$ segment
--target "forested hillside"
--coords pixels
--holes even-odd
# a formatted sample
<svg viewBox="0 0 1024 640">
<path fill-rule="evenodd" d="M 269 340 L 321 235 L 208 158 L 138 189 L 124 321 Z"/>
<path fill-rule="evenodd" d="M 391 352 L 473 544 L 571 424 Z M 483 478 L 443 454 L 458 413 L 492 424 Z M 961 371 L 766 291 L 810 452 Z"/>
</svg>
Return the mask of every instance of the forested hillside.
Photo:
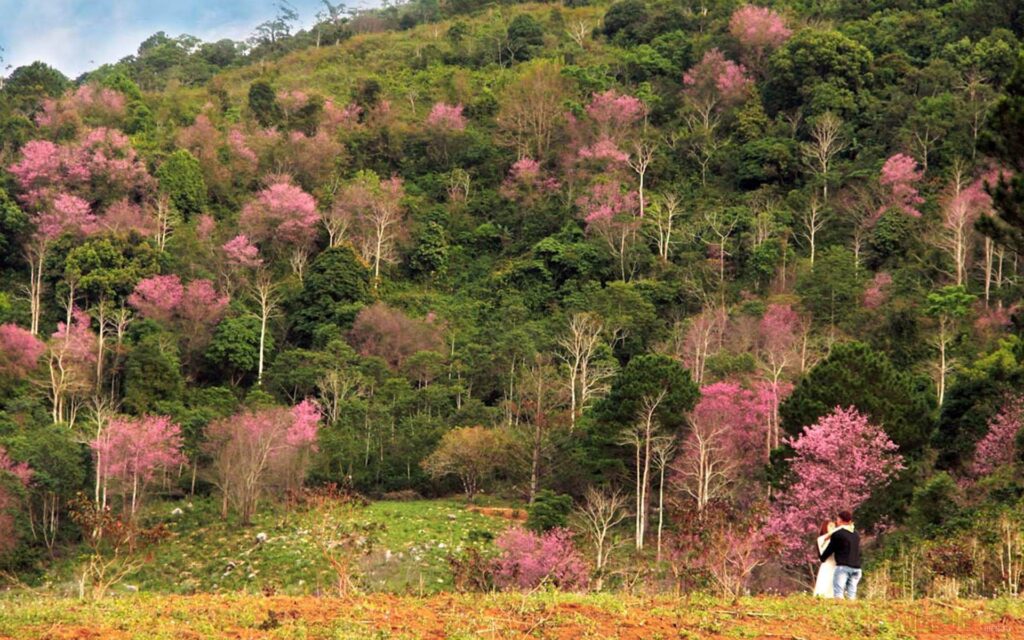
<svg viewBox="0 0 1024 640">
<path fill-rule="evenodd" d="M 809 579 L 818 527 L 849 507 L 868 544 L 869 580 L 877 595 L 1018 593 L 1024 565 L 1024 316 L 1019 315 L 1024 249 L 1024 15 L 1013 0 L 782 0 L 754 6 L 727 0 L 518 4 L 421 1 L 351 14 L 327 3 L 315 22 L 284 5 L 243 44 L 155 34 L 134 55 L 71 80 L 41 62 L 13 69 L 0 88 L 0 566 L 30 582 L 81 557 L 81 585 L 134 575 L 141 549 L 167 544 L 166 514 L 177 505 L 209 504 L 197 513 L 241 528 L 264 514 L 314 504 L 460 494 L 493 504 L 530 504 L 527 526 L 449 553 L 456 587 L 636 587 L 789 592 Z M 370 532 L 340 524 L 339 543 L 322 549 L 332 566 Z"/>
</svg>

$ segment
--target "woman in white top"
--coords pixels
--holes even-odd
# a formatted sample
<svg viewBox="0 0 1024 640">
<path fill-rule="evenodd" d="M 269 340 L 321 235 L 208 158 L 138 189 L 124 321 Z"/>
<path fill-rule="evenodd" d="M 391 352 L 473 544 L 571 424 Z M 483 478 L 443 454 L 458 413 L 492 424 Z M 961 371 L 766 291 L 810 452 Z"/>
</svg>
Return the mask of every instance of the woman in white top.
<svg viewBox="0 0 1024 640">
<path fill-rule="evenodd" d="M 833 581 L 836 565 L 834 555 L 832 555 L 821 563 L 818 572 L 814 592 L 815 597 L 829 598 L 833 598 L 834 594 L 833 585 Z M 830 536 L 836 527 L 834 522 L 829 521 L 822 524 L 817 541 L 817 546 L 819 554 L 823 553 L 829 543 Z"/>
</svg>

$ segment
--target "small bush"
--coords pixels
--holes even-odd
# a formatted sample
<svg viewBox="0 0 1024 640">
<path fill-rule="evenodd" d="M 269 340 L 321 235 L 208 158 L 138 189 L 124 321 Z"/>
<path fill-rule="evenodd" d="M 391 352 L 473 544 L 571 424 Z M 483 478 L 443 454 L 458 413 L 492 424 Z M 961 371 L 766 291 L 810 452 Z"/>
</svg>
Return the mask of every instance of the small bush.
<svg viewBox="0 0 1024 640">
<path fill-rule="evenodd" d="M 550 490 L 541 490 L 536 496 L 533 503 L 528 509 L 528 517 L 526 525 L 528 529 L 539 533 L 556 528 L 565 528 L 568 523 L 568 518 L 572 508 L 572 497 L 562 494 L 557 494 Z"/>
</svg>

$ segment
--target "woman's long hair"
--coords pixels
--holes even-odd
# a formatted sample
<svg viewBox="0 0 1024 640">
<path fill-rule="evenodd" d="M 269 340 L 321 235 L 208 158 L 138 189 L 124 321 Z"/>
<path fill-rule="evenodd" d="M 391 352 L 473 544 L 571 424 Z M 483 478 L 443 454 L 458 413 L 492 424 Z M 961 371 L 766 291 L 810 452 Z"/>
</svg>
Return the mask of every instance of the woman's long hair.
<svg viewBox="0 0 1024 640">
<path fill-rule="evenodd" d="M 823 522 L 819 530 L 819 537 L 825 535 L 829 533 L 829 525 L 832 524 L 832 520 Z"/>
</svg>

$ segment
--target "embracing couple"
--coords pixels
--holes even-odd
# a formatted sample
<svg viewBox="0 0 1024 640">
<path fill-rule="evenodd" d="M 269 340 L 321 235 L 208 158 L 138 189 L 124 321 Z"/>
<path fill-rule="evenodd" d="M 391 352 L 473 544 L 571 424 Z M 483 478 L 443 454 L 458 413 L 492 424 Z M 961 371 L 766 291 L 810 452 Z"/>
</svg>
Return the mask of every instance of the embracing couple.
<svg viewBox="0 0 1024 640">
<path fill-rule="evenodd" d="M 859 534 L 854 529 L 851 512 L 845 510 L 839 512 L 834 520 L 823 523 L 817 541 L 821 564 L 817 576 L 814 595 L 818 597 L 844 599 L 856 600 L 857 586 L 862 576 Z"/>
</svg>

